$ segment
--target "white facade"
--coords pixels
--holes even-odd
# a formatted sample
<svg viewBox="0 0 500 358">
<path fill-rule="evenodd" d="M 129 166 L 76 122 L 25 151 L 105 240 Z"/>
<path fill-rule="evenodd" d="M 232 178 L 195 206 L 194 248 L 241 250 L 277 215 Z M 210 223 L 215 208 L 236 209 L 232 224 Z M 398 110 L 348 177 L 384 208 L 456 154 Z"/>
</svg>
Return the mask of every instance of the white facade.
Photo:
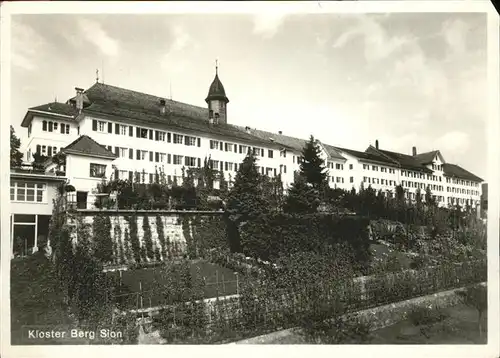
<svg viewBox="0 0 500 358">
<path fill-rule="evenodd" d="M 255 143 L 206 133 L 194 132 L 173 127 L 166 124 L 142 123 L 123 117 L 89 115 L 84 111 L 76 117 L 36 111 L 28 127 L 29 138 L 24 151 L 27 155 L 27 160 L 31 161 L 30 155 L 38 150 L 46 155 L 53 154 L 71 143 L 81 136 L 86 135 L 107 148 L 118 156 L 112 163 L 106 158 L 106 175 L 108 179 L 117 172 L 120 179 L 131 179 L 135 172 L 145 173 L 144 183 L 152 182 L 155 173 L 163 172 L 171 181 L 175 176 L 179 180 L 182 174 L 182 168 L 203 166 L 205 158 L 210 158 L 213 168 L 223 171 L 226 179 L 232 181 L 249 148 L 255 151 L 260 173 L 270 176 L 281 174 L 285 188 L 294 181 L 294 171 L 299 170 L 300 152 L 297 148 L 284 150 L 277 139 L 269 138 L 269 142 L 256 139 Z M 443 206 L 456 203 L 463 205 L 468 201 L 474 206 L 480 203 L 481 183 L 448 177 L 442 173 L 443 158 L 438 154 L 429 168 L 435 171 L 431 175 L 402 168 L 395 164 L 369 161 L 340 149 L 337 150 L 345 159 L 335 158 L 328 155 L 326 147 L 320 143 L 321 155 L 325 161 L 329 174 L 329 186 L 349 190 L 353 188 L 359 190 L 361 185 L 385 192 L 393 192 L 396 185 L 402 185 L 410 199 L 414 199 L 418 187 L 424 195 L 426 187 L 430 187 L 438 203 Z M 89 176 L 89 158 L 75 157 L 68 158 L 66 174 L 71 184 L 79 190 L 91 191 L 101 180 Z"/>
</svg>

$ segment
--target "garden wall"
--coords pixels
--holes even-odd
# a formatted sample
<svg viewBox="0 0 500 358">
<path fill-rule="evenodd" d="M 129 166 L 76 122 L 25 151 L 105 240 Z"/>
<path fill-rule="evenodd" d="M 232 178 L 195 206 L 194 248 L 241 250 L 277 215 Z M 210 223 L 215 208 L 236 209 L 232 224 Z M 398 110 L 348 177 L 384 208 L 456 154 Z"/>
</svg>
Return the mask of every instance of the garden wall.
<svg viewBox="0 0 500 358">
<path fill-rule="evenodd" d="M 222 217 L 222 212 L 208 211 L 199 212 L 189 211 L 180 211 L 112 210 L 79 210 L 69 222 L 78 227 L 78 223 L 85 225 L 92 240 L 109 241 L 112 246 L 112 258 L 109 264 L 129 264 L 162 261 L 189 253 L 195 256 L 200 254 L 202 243 L 205 239 L 207 226 L 216 227 L 221 227 Z M 225 235 L 223 229 L 216 233 L 221 242 L 225 240 Z M 73 230 L 73 241 L 78 242 L 78 230 Z M 99 229 L 99 233 L 93 232 Z"/>
</svg>

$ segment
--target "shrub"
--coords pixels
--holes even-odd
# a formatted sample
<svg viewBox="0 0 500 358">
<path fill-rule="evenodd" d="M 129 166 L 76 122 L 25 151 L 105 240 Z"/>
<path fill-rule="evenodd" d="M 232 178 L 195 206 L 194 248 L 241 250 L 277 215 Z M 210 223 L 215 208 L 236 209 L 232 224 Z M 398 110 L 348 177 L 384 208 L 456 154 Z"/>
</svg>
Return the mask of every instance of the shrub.
<svg viewBox="0 0 500 358">
<path fill-rule="evenodd" d="M 413 307 L 410 311 L 408 317 L 411 323 L 416 326 L 426 325 L 430 325 L 445 320 L 449 315 L 444 312 L 439 306 L 434 306 L 430 305 L 425 307 L 419 306 Z"/>
</svg>

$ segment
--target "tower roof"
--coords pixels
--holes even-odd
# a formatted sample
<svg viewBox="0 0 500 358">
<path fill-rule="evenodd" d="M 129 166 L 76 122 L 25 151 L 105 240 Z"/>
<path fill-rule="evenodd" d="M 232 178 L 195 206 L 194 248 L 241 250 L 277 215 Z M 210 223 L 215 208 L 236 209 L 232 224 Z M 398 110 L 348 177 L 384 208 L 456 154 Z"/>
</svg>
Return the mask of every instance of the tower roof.
<svg viewBox="0 0 500 358">
<path fill-rule="evenodd" d="M 218 72 L 216 67 L 216 74 L 214 79 L 211 85 L 210 86 L 208 95 L 205 101 L 208 103 L 208 101 L 213 100 L 222 100 L 226 102 L 224 103 L 226 103 L 230 102 L 225 93 L 225 91 L 223 85 L 220 80 L 218 76 Z"/>
</svg>

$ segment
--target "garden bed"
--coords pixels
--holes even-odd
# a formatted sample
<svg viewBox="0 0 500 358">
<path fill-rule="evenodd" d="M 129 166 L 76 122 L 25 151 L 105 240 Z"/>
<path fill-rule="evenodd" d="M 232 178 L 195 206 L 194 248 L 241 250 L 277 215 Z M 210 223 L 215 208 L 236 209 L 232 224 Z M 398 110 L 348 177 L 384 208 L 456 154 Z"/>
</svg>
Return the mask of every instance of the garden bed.
<svg viewBox="0 0 500 358">
<path fill-rule="evenodd" d="M 125 289 L 128 293 L 124 296 L 125 308 L 129 309 L 146 308 L 159 306 L 165 304 L 165 294 L 158 290 L 159 287 L 164 287 L 167 279 L 164 274 L 164 270 L 163 266 L 156 266 L 156 267 L 136 269 L 131 269 L 121 272 L 121 282 Z M 231 270 L 209 262 L 200 260 L 191 262 L 190 272 L 192 278 L 196 277 L 198 267 L 201 275 L 204 279 L 206 283 L 204 290 L 204 298 L 211 298 L 236 294 L 238 282 L 236 274 Z M 110 276 L 120 280 L 120 272 L 107 272 Z M 142 306 L 140 300 L 141 294 L 140 293 L 142 288 Z M 178 282 L 178 277 L 173 280 Z"/>
</svg>

